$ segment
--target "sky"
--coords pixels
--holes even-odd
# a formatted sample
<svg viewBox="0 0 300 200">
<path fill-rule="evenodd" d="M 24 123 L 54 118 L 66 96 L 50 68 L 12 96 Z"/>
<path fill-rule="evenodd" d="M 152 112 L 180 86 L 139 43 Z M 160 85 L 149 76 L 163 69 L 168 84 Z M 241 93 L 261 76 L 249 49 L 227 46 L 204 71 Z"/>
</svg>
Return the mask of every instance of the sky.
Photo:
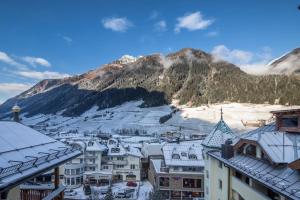
<svg viewBox="0 0 300 200">
<path fill-rule="evenodd" d="M 111 0 L 107 1 L 97 0 L 1 0 L 0 5 L 0 103 L 29 88 L 41 80 L 49 78 L 61 78 L 86 72 L 117 59 L 126 54 L 134 56 L 147 55 L 155 53 L 167 54 L 187 47 L 200 49 L 240 66 L 243 70 L 253 73 L 259 72 L 271 60 L 295 48 L 300 47 L 300 12 L 298 8 L 300 0 L 196 0 Z"/>
</svg>

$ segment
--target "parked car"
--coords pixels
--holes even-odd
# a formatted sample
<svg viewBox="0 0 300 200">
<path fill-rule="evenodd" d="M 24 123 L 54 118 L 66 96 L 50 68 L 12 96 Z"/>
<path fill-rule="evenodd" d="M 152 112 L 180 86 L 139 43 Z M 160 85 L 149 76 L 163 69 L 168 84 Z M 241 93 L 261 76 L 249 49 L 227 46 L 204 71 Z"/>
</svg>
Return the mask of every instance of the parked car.
<svg viewBox="0 0 300 200">
<path fill-rule="evenodd" d="M 129 181 L 129 183 L 128 181 L 126 185 L 129 187 L 136 187 L 137 185 L 137 183 L 135 182 Z"/>
<path fill-rule="evenodd" d="M 120 191 L 114 194 L 114 198 L 130 198 L 132 194 L 127 193 L 124 191 Z"/>
<path fill-rule="evenodd" d="M 71 189 L 66 189 L 64 192 L 65 196 L 73 196 L 77 195 L 77 192 Z"/>
</svg>

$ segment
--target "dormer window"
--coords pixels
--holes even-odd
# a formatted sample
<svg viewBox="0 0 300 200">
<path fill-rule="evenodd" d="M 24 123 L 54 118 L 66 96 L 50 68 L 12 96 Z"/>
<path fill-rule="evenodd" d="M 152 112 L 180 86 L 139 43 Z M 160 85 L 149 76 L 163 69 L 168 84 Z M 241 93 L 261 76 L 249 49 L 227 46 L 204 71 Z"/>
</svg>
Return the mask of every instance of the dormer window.
<svg viewBox="0 0 300 200">
<path fill-rule="evenodd" d="M 300 131 L 300 109 L 290 109 L 292 110 L 288 110 L 274 111 L 270 113 L 273 113 L 275 115 L 276 119 L 276 124 L 277 130 L 285 132 L 292 132 L 299 133 Z"/>
<path fill-rule="evenodd" d="M 113 153 L 119 153 L 120 152 L 120 148 L 112 148 L 111 151 Z"/>
<path fill-rule="evenodd" d="M 189 159 L 193 160 L 197 160 L 197 156 L 194 154 L 189 154 Z"/>
<path fill-rule="evenodd" d="M 288 128 L 293 127 L 298 127 L 298 117 L 283 117 L 281 118 L 282 124 L 282 126 L 285 127 L 290 127 Z"/>
<path fill-rule="evenodd" d="M 172 157 L 172 159 L 180 159 L 180 158 L 179 154 L 173 154 Z"/>
<path fill-rule="evenodd" d="M 93 142 L 91 140 L 89 143 L 88 141 L 88 146 L 93 146 Z"/>
</svg>

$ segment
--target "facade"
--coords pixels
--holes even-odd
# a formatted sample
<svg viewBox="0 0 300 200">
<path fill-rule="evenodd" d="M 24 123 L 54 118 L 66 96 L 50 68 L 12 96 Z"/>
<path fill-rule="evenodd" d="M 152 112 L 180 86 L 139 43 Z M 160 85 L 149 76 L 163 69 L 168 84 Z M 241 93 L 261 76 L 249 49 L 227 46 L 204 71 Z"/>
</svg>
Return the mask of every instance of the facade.
<svg viewBox="0 0 300 200">
<path fill-rule="evenodd" d="M 162 147 L 164 159 L 150 159 L 150 167 L 148 176 L 149 180 L 156 190 L 160 191 L 165 199 L 174 199 L 197 198 L 204 198 L 204 162 L 202 158 L 202 148 L 200 143 L 197 143 L 200 141 L 191 141 L 193 142 L 172 143 L 166 144 Z"/>
<path fill-rule="evenodd" d="M 141 179 L 141 161 L 142 155 L 139 149 L 120 143 L 118 140 L 114 139 L 110 139 L 107 143 L 108 150 L 107 152 L 103 157 L 102 162 L 103 160 L 102 171 L 111 171 L 112 175 L 112 179 L 114 182 L 123 181 L 140 181 Z"/>
<path fill-rule="evenodd" d="M 221 150 L 212 150 L 207 152 L 207 160 L 208 178 L 211 184 L 208 187 L 208 194 L 205 199 L 213 200 L 218 199 L 223 200 L 251 200 L 255 199 L 266 200 L 277 200 L 300 199 L 300 109 L 296 110 L 289 110 L 272 112 L 276 117 L 276 122 L 259 128 L 244 134 L 233 142 L 227 141 L 227 143 L 223 144 Z"/>
<path fill-rule="evenodd" d="M 235 136 L 232 131 L 223 119 L 222 115 L 222 111 L 221 113 L 221 118 L 214 128 L 206 137 L 203 141 L 202 143 L 203 147 L 203 155 L 205 162 L 205 182 L 204 180 L 205 186 L 205 199 L 218 199 L 216 198 L 216 194 L 214 191 L 210 191 L 210 188 L 216 188 L 217 184 L 216 183 L 211 181 L 211 180 L 215 180 L 210 177 L 218 177 L 227 176 L 227 172 L 223 170 L 217 170 L 213 167 L 219 166 L 217 165 L 210 166 L 212 165 L 208 160 L 208 152 L 212 150 L 221 150 L 221 145 L 225 143 L 225 141 L 229 139 L 233 139 Z M 217 196 L 221 196 L 225 197 L 221 190 L 221 193 Z"/>
</svg>

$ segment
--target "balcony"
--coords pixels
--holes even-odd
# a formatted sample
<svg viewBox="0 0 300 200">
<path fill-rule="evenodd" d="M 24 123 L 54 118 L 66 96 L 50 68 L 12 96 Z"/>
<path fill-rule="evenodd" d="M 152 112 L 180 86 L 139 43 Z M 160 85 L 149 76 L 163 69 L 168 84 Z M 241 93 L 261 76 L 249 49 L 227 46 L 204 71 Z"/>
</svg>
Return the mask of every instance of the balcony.
<svg viewBox="0 0 300 200">
<path fill-rule="evenodd" d="M 115 165 L 127 165 L 128 163 L 128 161 L 126 160 L 114 160 L 111 162 Z"/>
</svg>

